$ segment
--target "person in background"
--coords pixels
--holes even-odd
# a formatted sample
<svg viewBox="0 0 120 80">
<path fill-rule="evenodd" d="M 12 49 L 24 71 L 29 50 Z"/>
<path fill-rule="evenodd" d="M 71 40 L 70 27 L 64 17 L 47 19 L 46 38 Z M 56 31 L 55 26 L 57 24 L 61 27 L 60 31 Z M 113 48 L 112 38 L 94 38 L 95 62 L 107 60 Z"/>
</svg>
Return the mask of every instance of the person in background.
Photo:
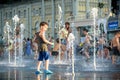
<svg viewBox="0 0 120 80">
<path fill-rule="evenodd" d="M 83 31 L 84 36 L 85 34 L 85 39 L 83 43 L 84 53 L 87 58 L 86 62 L 87 61 L 90 59 L 89 50 L 90 46 L 91 48 L 91 42 L 90 44 L 91 37 L 88 33 L 88 30 L 84 28 Z"/>
<path fill-rule="evenodd" d="M 73 49 L 72 48 L 74 44 L 75 37 L 72 32 L 72 29 L 70 27 L 68 31 L 67 44 L 67 59 L 70 60 L 72 56 L 72 51 Z"/>
<path fill-rule="evenodd" d="M 70 27 L 70 23 L 69 22 L 65 22 L 65 28 L 62 28 L 60 31 L 60 35 L 61 43 L 65 45 L 67 44 L 67 41 L 68 31 Z"/>
<path fill-rule="evenodd" d="M 104 56 L 104 51 L 103 53 L 105 42 L 105 41 L 102 35 L 100 35 L 100 37 L 98 41 L 98 57 L 100 57 L 100 58 Z"/>
<path fill-rule="evenodd" d="M 26 47 L 26 54 L 29 56 L 31 53 L 31 42 L 29 38 L 27 38 Z"/>
<path fill-rule="evenodd" d="M 27 55 L 26 54 L 26 43 L 27 41 L 25 37 L 23 40 L 23 53 L 24 51 L 23 56 Z"/>
<path fill-rule="evenodd" d="M 59 54 L 59 50 L 60 50 L 61 54 L 60 52 L 60 60 L 63 60 L 63 58 L 65 50 L 65 46 L 64 45 L 60 43 L 59 38 L 58 39 L 57 37 L 56 42 L 53 49 L 51 54 L 52 54 L 53 57 L 54 55 L 56 60 Z M 61 49 L 59 49 L 59 48 L 60 48 Z"/>
<path fill-rule="evenodd" d="M 120 47 L 119 36 L 120 38 L 119 33 L 116 33 L 111 42 L 111 47 L 113 52 L 112 59 L 112 64 L 115 64 L 117 59 L 117 57 L 120 53 Z"/>
</svg>

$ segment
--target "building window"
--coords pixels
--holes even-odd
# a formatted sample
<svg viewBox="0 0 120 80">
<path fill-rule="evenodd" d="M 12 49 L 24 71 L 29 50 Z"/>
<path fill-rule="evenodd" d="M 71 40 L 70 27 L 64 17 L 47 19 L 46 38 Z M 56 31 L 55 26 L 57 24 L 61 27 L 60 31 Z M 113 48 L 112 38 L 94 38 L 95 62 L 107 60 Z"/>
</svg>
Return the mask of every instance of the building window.
<svg viewBox="0 0 120 80">
<path fill-rule="evenodd" d="M 38 9 L 37 11 L 36 9 L 36 15 L 40 14 L 39 13 Z"/>
<path fill-rule="evenodd" d="M 8 12 L 7 17 L 9 20 L 10 18 L 10 12 Z"/>
<path fill-rule="evenodd" d="M 90 0 L 91 3 L 95 2 L 95 0 Z"/>
<path fill-rule="evenodd" d="M 87 1 L 85 0 L 79 0 L 82 1 Z"/>
<path fill-rule="evenodd" d="M 33 17 L 36 13 L 36 11 L 34 7 L 33 12 Z"/>
<path fill-rule="evenodd" d="M 14 14 L 12 15 L 15 15 L 16 14 L 14 9 Z"/>
<path fill-rule="evenodd" d="M 11 11 L 9 17 L 12 18 L 12 13 Z"/>
<path fill-rule="evenodd" d="M 21 17 L 21 13 L 22 12 L 18 11 L 18 17 Z"/>
<path fill-rule="evenodd" d="M 39 15 L 41 15 L 41 8 L 39 8 Z"/>
<path fill-rule="evenodd" d="M 7 15 L 9 13 L 6 12 L 5 16 L 6 20 L 8 18 Z"/>
<path fill-rule="evenodd" d="M 26 10 L 24 10 L 24 19 L 26 16 Z"/>
<path fill-rule="evenodd" d="M 85 4 L 81 3 L 80 5 L 79 3 L 79 11 L 85 11 L 86 9 L 86 8 Z"/>
</svg>

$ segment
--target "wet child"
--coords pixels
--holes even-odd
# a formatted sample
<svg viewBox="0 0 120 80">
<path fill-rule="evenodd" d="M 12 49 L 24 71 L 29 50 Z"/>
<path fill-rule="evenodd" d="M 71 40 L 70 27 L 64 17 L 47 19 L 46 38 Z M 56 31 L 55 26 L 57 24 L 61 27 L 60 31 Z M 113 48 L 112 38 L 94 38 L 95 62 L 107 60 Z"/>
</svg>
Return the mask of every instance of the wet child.
<svg viewBox="0 0 120 80">
<path fill-rule="evenodd" d="M 70 27 L 68 31 L 67 44 L 67 59 L 70 60 L 72 56 L 72 47 L 74 44 L 75 37 L 72 33 L 72 29 Z"/>
<path fill-rule="evenodd" d="M 53 73 L 53 72 L 49 70 L 49 60 L 50 54 L 48 50 L 47 44 L 54 45 L 54 43 L 48 41 L 45 36 L 45 32 L 47 31 L 48 27 L 48 23 L 44 22 L 41 22 L 40 25 L 40 29 L 38 35 L 38 42 L 39 40 L 38 45 L 39 53 L 37 67 L 37 71 L 34 73 L 38 74 L 43 73 L 41 69 L 40 68 L 42 61 L 45 60 L 45 68 L 44 72 L 47 74 L 49 74 Z"/>
<path fill-rule="evenodd" d="M 64 53 L 65 49 L 65 45 L 61 44 L 59 38 L 58 39 L 57 37 L 56 42 L 53 49 L 52 54 L 53 57 L 54 55 L 56 59 L 57 58 L 59 54 L 59 50 L 60 50 L 60 59 L 63 60 Z M 60 48 L 61 49 L 59 49 L 59 48 Z"/>
</svg>

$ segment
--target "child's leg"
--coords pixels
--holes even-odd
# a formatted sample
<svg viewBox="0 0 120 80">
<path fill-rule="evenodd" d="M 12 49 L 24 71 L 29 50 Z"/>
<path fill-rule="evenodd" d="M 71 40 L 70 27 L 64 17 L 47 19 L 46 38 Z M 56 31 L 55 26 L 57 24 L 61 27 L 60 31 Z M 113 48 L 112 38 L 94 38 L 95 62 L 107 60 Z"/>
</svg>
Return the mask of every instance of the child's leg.
<svg viewBox="0 0 120 80">
<path fill-rule="evenodd" d="M 45 60 L 45 69 L 48 70 L 49 66 L 49 60 Z"/>
<path fill-rule="evenodd" d="M 39 53 L 39 54 L 37 66 L 37 69 L 39 72 L 41 64 L 43 60 L 43 54 L 41 50 Z"/>
<path fill-rule="evenodd" d="M 85 56 L 88 58 L 90 58 L 89 53 L 87 52 L 85 52 Z"/>
<path fill-rule="evenodd" d="M 53 72 L 49 70 L 49 59 L 45 60 L 45 73 L 49 74 L 53 73 Z"/>
<path fill-rule="evenodd" d="M 88 48 L 85 48 L 84 52 L 86 57 L 88 58 L 86 59 L 90 58 L 88 50 Z"/>
<path fill-rule="evenodd" d="M 89 47 L 87 46 L 85 46 L 84 49 L 84 53 L 87 59 L 89 59 L 90 58 L 89 53 L 89 49 L 88 51 Z"/>
<path fill-rule="evenodd" d="M 44 53 L 45 65 L 45 73 L 49 74 L 53 73 L 53 72 L 49 70 L 49 57 L 50 55 L 48 51 L 45 51 Z"/>
<path fill-rule="evenodd" d="M 62 50 L 60 55 L 62 56 L 60 56 L 61 58 L 59 59 L 63 60 L 64 54 L 64 52 Z"/>
<path fill-rule="evenodd" d="M 45 70 L 48 70 L 49 66 L 49 61 L 50 53 L 47 51 L 44 52 L 45 65 Z"/>
<path fill-rule="evenodd" d="M 42 61 L 38 61 L 37 65 L 37 69 L 39 72 L 40 68 Z"/>
</svg>

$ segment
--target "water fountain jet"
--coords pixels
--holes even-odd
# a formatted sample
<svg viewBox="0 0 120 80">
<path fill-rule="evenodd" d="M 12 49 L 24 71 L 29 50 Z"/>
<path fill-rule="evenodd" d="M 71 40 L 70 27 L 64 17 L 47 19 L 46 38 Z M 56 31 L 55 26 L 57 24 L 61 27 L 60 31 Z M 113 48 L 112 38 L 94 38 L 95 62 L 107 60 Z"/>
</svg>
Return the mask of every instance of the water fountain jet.
<svg viewBox="0 0 120 80">
<path fill-rule="evenodd" d="M 98 9 L 96 8 L 92 8 L 92 12 L 91 12 L 93 16 L 93 19 L 94 23 L 93 21 L 94 27 L 94 44 L 93 42 L 94 46 L 94 53 L 93 51 L 94 55 L 94 68 L 96 71 L 96 47 L 95 49 L 96 45 L 96 40 L 95 39 L 96 29 L 95 31 L 96 27 L 96 19 L 98 11 Z"/>
</svg>

